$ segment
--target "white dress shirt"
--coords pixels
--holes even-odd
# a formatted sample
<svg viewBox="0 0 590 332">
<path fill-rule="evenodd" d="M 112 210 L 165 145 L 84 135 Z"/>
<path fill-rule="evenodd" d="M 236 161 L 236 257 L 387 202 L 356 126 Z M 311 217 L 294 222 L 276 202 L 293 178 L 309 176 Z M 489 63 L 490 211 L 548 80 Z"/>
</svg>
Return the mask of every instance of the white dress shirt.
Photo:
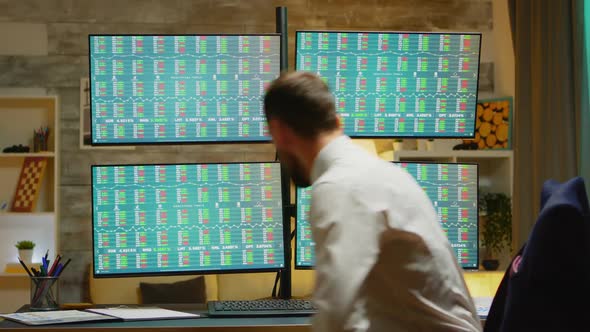
<svg viewBox="0 0 590 332">
<path fill-rule="evenodd" d="M 437 220 L 435 210 L 426 194 L 408 173 L 391 163 L 375 157 L 356 145 L 345 135 L 334 140 L 322 149 L 314 162 L 311 173 L 312 189 L 311 222 L 316 251 L 316 283 L 313 298 L 319 310 L 313 321 L 314 331 L 328 332 L 333 331 L 481 331 L 481 325 L 453 251 Z"/>
</svg>

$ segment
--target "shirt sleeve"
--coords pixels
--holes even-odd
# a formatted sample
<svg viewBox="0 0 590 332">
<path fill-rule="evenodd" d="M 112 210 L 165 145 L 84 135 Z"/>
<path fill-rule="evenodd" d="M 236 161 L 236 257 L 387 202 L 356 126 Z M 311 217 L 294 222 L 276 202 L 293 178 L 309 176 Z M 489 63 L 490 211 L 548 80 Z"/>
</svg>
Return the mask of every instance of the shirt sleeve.
<svg viewBox="0 0 590 332">
<path fill-rule="evenodd" d="M 321 183 L 313 186 L 311 213 L 312 232 L 316 245 L 316 285 L 314 293 L 314 300 L 319 312 L 314 318 L 313 326 L 315 331 L 353 331 L 362 328 L 357 324 L 363 324 L 362 319 L 354 319 L 365 316 L 361 313 L 364 309 L 357 294 L 367 275 L 377 260 L 380 227 L 382 223 L 383 214 L 363 202 L 362 196 L 352 187 L 343 184 Z"/>
</svg>

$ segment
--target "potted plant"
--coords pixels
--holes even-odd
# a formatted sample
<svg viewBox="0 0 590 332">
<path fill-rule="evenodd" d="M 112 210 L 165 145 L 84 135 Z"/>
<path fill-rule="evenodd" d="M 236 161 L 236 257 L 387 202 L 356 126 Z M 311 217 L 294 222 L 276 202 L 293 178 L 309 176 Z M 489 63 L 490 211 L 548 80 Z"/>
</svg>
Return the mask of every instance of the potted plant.
<svg viewBox="0 0 590 332">
<path fill-rule="evenodd" d="M 496 270 L 499 265 L 498 257 L 504 248 L 510 248 L 512 239 L 512 226 L 511 199 L 506 194 L 500 193 L 486 193 L 479 199 L 479 210 L 482 217 L 481 228 L 481 244 L 484 250 L 482 265 L 487 270 Z"/>
<path fill-rule="evenodd" d="M 28 240 L 21 240 L 23 241 L 18 241 L 15 245 L 15 246 L 18 250 L 18 254 L 20 258 L 20 259 L 24 260 L 22 261 L 27 264 L 31 264 L 32 260 L 33 250 L 35 246 L 35 242 Z"/>
</svg>

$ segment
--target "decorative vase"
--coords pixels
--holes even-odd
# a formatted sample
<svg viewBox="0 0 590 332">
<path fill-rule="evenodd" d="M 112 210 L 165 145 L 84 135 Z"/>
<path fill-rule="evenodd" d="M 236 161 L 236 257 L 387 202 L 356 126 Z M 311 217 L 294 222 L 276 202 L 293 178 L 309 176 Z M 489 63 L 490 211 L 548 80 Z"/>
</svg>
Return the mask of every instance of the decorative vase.
<svg viewBox="0 0 590 332">
<path fill-rule="evenodd" d="M 28 265 L 32 264 L 33 249 L 18 249 L 18 254 L 21 259 L 24 263 Z"/>
<path fill-rule="evenodd" d="M 485 270 L 490 271 L 494 271 L 498 269 L 499 265 L 499 261 L 496 259 L 486 259 L 482 261 L 482 264 Z"/>
</svg>

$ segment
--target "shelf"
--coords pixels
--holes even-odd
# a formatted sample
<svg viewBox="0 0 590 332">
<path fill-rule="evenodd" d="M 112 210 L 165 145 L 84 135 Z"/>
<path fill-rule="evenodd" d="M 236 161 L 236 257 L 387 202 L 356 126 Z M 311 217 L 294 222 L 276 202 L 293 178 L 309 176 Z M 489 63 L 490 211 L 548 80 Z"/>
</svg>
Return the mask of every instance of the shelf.
<svg viewBox="0 0 590 332">
<path fill-rule="evenodd" d="M 46 157 L 51 158 L 55 157 L 55 152 L 49 151 L 47 152 L 40 152 L 34 153 L 36 152 L 22 153 L 0 153 L 0 158 L 14 158 L 35 157 Z"/>
<path fill-rule="evenodd" d="M 2 272 L 0 272 L 0 275 L 5 276 L 11 277 L 14 276 L 28 276 L 19 262 L 8 262 Z M 27 266 L 30 271 L 32 267 L 36 267 L 35 268 L 39 267 L 42 263 L 38 262 L 33 262 L 29 264 L 27 264 Z"/>
<path fill-rule="evenodd" d="M 52 216 L 56 213 L 53 212 L 0 212 L 0 218 L 3 217 L 35 217 Z"/>
<path fill-rule="evenodd" d="M 28 213 L 8 212 L 0 213 L 0 220 L 3 232 L 9 229 L 32 227 L 35 228 L 41 228 L 45 229 L 53 223 L 55 218 L 55 212 L 34 212 Z"/>
<path fill-rule="evenodd" d="M 513 150 L 462 150 L 440 151 L 428 151 L 406 150 L 402 150 L 400 151 L 393 151 L 394 159 L 419 158 L 509 158 L 513 156 Z"/>
<path fill-rule="evenodd" d="M 26 277 L 28 278 L 29 277 L 26 273 L 22 272 L 24 273 L 0 273 L 0 276 L 1 278 L 6 277 L 17 277 L 21 278 Z"/>
<path fill-rule="evenodd" d="M 135 150 L 135 146 L 96 146 L 88 145 L 81 143 L 80 148 L 82 150 Z"/>
</svg>

